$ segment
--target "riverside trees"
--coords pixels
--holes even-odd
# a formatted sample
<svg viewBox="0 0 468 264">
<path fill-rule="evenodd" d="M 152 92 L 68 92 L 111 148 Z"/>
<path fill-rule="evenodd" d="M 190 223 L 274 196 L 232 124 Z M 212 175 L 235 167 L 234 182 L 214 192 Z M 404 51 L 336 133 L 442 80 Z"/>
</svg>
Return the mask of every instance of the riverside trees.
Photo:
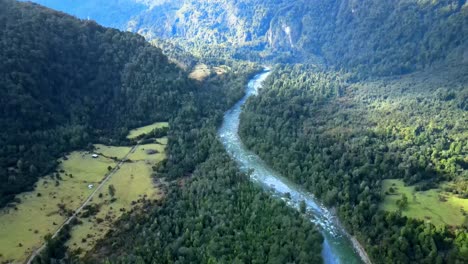
<svg viewBox="0 0 468 264">
<path fill-rule="evenodd" d="M 461 141 L 466 140 L 466 124 L 463 110 L 455 101 L 462 100 L 466 89 L 466 68 L 442 68 L 429 73 L 423 73 L 390 79 L 352 83 L 347 74 L 323 71 L 314 66 L 279 66 L 270 76 L 259 96 L 250 98 L 241 117 L 240 134 L 244 143 L 278 171 L 307 188 L 328 205 L 335 207 L 345 226 L 362 241 L 373 260 L 379 263 L 413 263 L 462 262 L 467 260 L 465 254 L 467 226 L 441 229 L 423 221 L 405 217 L 398 213 L 387 213 L 380 210 L 382 179 L 401 178 L 408 184 L 415 185 L 418 191 L 438 187 L 443 180 L 462 187 L 467 180 L 464 158 L 468 150 Z M 455 96 L 444 96 L 434 92 L 439 89 Z M 405 197 L 399 201 L 401 209 L 405 208 Z M 454 195 L 464 196 L 457 190 Z"/>
</svg>

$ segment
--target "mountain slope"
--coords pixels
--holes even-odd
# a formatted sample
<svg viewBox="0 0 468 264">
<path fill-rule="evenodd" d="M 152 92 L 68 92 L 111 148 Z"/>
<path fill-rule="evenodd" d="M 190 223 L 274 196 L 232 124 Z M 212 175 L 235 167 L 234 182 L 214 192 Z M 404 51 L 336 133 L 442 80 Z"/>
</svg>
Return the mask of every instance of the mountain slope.
<svg viewBox="0 0 468 264">
<path fill-rule="evenodd" d="M 468 219 L 465 212 L 468 205 L 468 132 L 468 120 L 466 104 L 468 100 L 468 67 L 438 68 L 406 75 L 370 81 L 351 82 L 342 74 L 299 65 L 276 67 L 257 96 L 249 99 L 241 116 L 239 133 L 246 147 L 258 154 L 265 162 L 288 178 L 306 188 L 328 206 L 333 207 L 346 229 L 361 242 L 374 263 L 468 263 Z M 401 186 L 385 184 L 389 179 L 400 179 Z M 403 186 L 411 190 L 403 194 Z M 387 210 L 389 204 L 396 210 Z M 452 217 L 459 219 L 453 222 Z"/>
<path fill-rule="evenodd" d="M 37 177 L 55 168 L 54 160 L 64 152 L 74 148 L 84 148 L 89 142 L 126 143 L 122 137 L 134 126 L 159 120 L 169 121 L 167 159 L 153 167 L 155 177 L 166 178 L 168 192 L 163 201 L 143 203 L 141 210 L 135 209 L 124 215 L 119 223 L 95 251 L 97 255 L 90 263 L 106 262 L 107 257 L 114 263 L 145 262 L 169 263 L 193 261 L 204 263 L 259 262 L 269 259 L 275 262 L 320 263 L 322 238 L 311 222 L 303 218 L 283 202 L 268 195 L 250 181 L 248 175 L 240 173 L 235 163 L 231 161 L 216 138 L 216 132 L 224 111 L 242 97 L 247 79 L 259 68 L 250 63 L 235 63 L 224 65 L 222 74 L 213 74 L 195 87 L 178 68 L 169 63 L 159 50 L 146 43 L 142 37 L 101 27 L 90 21 L 80 21 L 66 15 L 31 4 L 7 0 L 0 0 L 0 120 L 1 202 L 6 203 L 15 193 L 31 188 Z M 31 263 L 83 262 L 72 252 L 66 252 L 71 229 L 95 216 L 80 214 L 54 238 L 46 235 L 47 246 Z M 31 249 L 19 243 L 17 249 L 29 253 Z M 49 197 L 51 205 L 60 202 Z M 0 248 L 0 257 L 4 256 L 4 248 Z M 110 201 L 116 208 L 120 202 Z"/>
<path fill-rule="evenodd" d="M 298 0 L 294 1 L 278 0 L 273 1 L 247 0 L 230 1 L 222 0 L 178 0 L 174 1 L 145 1 L 146 6 L 142 12 L 134 12 L 117 20 L 128 20 L 118 25 L 119 28 L 134 31 L 150 38 L 169 38 L 183 43 L 192 49 L 198 50 L 207 45 L 241 58 L 269 58 L 278 61 L 298 61 L 309 62 L 319 56 L 331 66 L 359 71 L 363 75 L 388 75 L 405 73 L 424 68 L 436 63 L 468 63 L 468 57 L 468 6 L 465 0 L 449 0 L 427 1 L 403 0 L 365 1 L 347 0 L 310 1 Z M 63 5 L 68 1 L 48 0 L 37 0 L 37 2 L 75 14 L 83 16 L 82 10 L 73 4 Z M 106 8 L 100 8 L 97 1 L 93 13 L 87 13 L 91 18 L 105 23 Z M 121 2 L 135 5 L 143 1 L 125 0 L 107 4 L 118 10 L 123 10 Z M 88 7 L 90 1 L 85 1 Z"/>
<path fill-rule="evenodd" d="M 19 3 L 8 0 L 1 0 L 0 21 L 0 90 L 0 125 L 2 129 L 0 136 L 0 205 L 12 199 L 14 194 L 29 189 L 38 177 L 51 171 L 56 165 L 54 160 L 63 152 L 71 149 L 84 147 L 91 142 L 101 141 L 110 143 L 123 137 L 130 128 L 157 120 L 167 120 L 171 112 L 178 108 L 184 99 L 183 94 L 193 89 L 184 74 L 163 55 L 160 50 L 149 45 L 142 37 L 132 34 L 104 28 L 91 21 L 79 21 L 65 14 L 59 13 L 27 3 Z"/>
</svg>

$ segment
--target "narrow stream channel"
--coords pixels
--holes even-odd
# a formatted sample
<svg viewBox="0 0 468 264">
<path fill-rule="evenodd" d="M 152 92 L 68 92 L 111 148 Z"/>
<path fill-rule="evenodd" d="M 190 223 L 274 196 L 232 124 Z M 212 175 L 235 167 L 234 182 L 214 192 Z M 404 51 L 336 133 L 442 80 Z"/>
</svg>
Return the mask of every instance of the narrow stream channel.
<svg viewBox="0 0 468 264">
<path fill-rule="evenodd" d="M 336 224 L 336 220 L 326 207 L 316 200 L 313 195 L 309 193 L 299 186 L 293 183 L 272 169 L 260 159 L 257 155 L 245 148 L 238 134 L 241 109 L 249 97 L 257 94 L 260 87 L 269 74 L 269 71 L 265 71 L 257 75 L 248 83 L 246 90 L 246 95 L 229 110 L 225 114 L 222 126 L 218 132 L 219 137 L 228 152 L 238 163 L 240 167 L 244 172 L 251 171 L 251 180 L 257 183 L 265 189 L 272 192 L 277 198 L 285 200 L 289 206 L 298 209 L 301 201 L 305 201 L 307 208 L 307 214 L 312 222 L 316 224 L 325 238 L 322 253 L 323 258 L 325 263 L 363 263 L 363 261 L 344 230 L 340 226 Z M 290 194 L 290 199 L 284 198 L 287 192 Z"/>
</svg>

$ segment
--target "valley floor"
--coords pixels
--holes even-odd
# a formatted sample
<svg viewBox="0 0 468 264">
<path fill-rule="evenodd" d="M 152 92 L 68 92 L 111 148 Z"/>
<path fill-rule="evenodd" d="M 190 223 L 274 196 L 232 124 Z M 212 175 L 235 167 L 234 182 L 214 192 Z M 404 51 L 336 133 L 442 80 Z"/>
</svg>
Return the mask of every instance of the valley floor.
<svg viewBox="0 0 468 264">
<path fill-rule="evenodd" d="M 127 147 L 96 145 L 94 152 L 97 156 L 93 157 L 93 153 L 85 151 L 75 151 L 60 160 L 60 165 L 56 172 L 39 180 L 36 184 L 34 191 L 17 195 L 15 204 L 0 211 L 0 262 L 22 263 L 37 249 L 44 243 L 44 236 L 48 234 L 55 234 L 76 210 L 84 206 L 82 211 L 78 215 L 78 224 L 72 228 L 71 237 L 67 244 L 70 249 L 82 253 L 93 247 L 97 240 L 103 237 L 111 228 L 113 224 L 125 212 L 131 210 L 147 200 L 154 200 L 161 199 L 163 195 L 164 183 L 160 181 L 156 182 L 151 178 L 152 166 L 165 159 L 165 147 L 167 143 L 167 137 L 154 139 L 154 143 Z M 147 127 L 131 131 L 129 138 L 133 138 L 157 128 L 167 127 L 167 123 L 158 123 Z"/>
</svg>

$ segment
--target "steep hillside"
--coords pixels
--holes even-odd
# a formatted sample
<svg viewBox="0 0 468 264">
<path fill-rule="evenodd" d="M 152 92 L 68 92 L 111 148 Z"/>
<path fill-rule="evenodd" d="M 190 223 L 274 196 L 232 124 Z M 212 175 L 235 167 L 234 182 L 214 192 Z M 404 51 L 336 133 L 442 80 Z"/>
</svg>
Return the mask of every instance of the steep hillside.
<svg viewBox="0 0 468 264">
<path fill-rule="evenodd" d="M 163 55 L 160 50 L 149 45 L 144 38 L 131 33 L 126 33 L 104 28 L 91 21 L 79 21 L 67 15 L 39 7 L 33 4 L 5 0 L 1 0 L 0 21 L 0 128 L 0 206 L 9 201 L 16 193 L 29 189 L 39 176 L 49 172 L 55 167 L 55 159 L 63 152 L 71 149 L 84 147 L 93 141 L 112 143 L 124 137 L 130 128 L 153 121 L 168 120 L 170 114 L 183 103 L 185 93 L 192 89 L 184 74 Z"/>
<path fill-rule="evenodd" d="M 195 95 L 195 100 L 180 109 L 171 123 L 169 132 L 168 155 L 167 161 L 155 171 L 155 178 L 173 180 L 163 203 L 149 207 L 142 213 L 135 212 L 127 215 L 101 243 L 84 258 L 85 263 L 259 263 L 322 263 L 321 253 L 323 239 L 311 221 L 303 217 L 284 202 L 271 196 L 250 180 L 248 175 L 240 172 L 236 163 L 230 159 L 217 136 L 218 127 L 222 121 L 223 113 L 242 97 L 245 86 L 252 73 L 259 70 L 250 64 L 232 64 L 228 73 L 209 77 Z"/>
<path fill-rule="evenodd" d="M 193 261 L 203 263 L 259 262 L 268 258 L 275 262 L 320 263 L 322 238 L 311 222 L 303 218 L 283 202 L 269 196 L 249 181 L 249 177 L 239 171 L 235 163 L 231 161 L 215 136 L 223 112 L 243 96 L 245 83 L 259 68 L 251 63 L 227 63 L 222 74 L 213 74 L 195 85 L 157 49 L 146 43 L 142 37 L 102 27 L 91 21 L 80 21 L 69 16 L 28 3 L 20 3 L 10 0 L 0 0 L 0 126 L 0 196 L 2 204 L 11 200 L 14 194 L 30 189 L 39 176 L 56 168 L 54 161 L 66 151 L 77 148 L 85 148 L 90 142 L 127 143 L 124 138 L 130 128 L 154 121 L 168 120 L 167 145 L 158 145 L 167 151 L 167 159 L 153 166 L 155 182 L 163 182 L 168 191 L 164 199 L 153 203 L 144 196 L 131 204 L 143 201 L 141 210 L 135 207 L 127 214 L 116 192 L 124 193 L 121 188 L 109 187 L 110 201 L 102 199 L 106 194 L 92 198 L 102 205 L 87 207 L 54 238 L 35 229 L 34 225 L 41 225 L 34 219 L 30 230 L 22 227 L 22 231 L 45 235 L 46 245 L 32 263 L 82 262 L 78 257 L 87 246 L 87 240 L 96 235 L 89 233 L 81 239 L 79 230 L 105 221 L 97 215 L 106 206 L 125 214 L 117 226 L 109 225 L 99 231 L 112 228 L 107 237 L 96 249 L 88 253 L 90 263 L 105 263 L 108 258 L 114 263 L 145 262 L 152 263 L 168 263 Z M 55 173 L 55 191 L 52 197 L 38 193 L 33 197 L 43 197 L 42 203 L 30 204 L 39 214 L 45 214 L 45 204 L 65 208 L 60 202 L 71 197 L 58 173 Z M 9 211 L 24 212 L 23 201 L 16 200 L 10 211 L 4 207 L 3 216 L 9 215 Z M 15 249 L 29 254 L 37 248 L 19 242 Z M 82 166 L 92 166 L 82 160 L 76 166 L 80 172 L 91 173 Z M 0 251 L 0 258 L 11 258 L 10 250 L 3 247 Z M 126 171 L 120 179 L 127 184 L 126 178 L 135 178 Z M 12 229 L 13 235 L 21 238 L 21 232 Z M 63 222 L 52 222 L 48 224 L 58 227 Z M 72 154 L 61 160 L 73 161 Z M 68 177 L 79 180 L 75 172 Z M 30 221 L 30 217 L 26 216 L 18 220 Z M 3 260 L 14 264 L 18 259 Z M 68 197 L 61 199 L 59 190 Z M 50 215 L 62 214 L 53 210 Z M 151 189 L 152 183 L 144 186 Z"/>
<path fill-rule="evenodd" d="M 300 65 L 277 67 L 267 80 L 258 97 L 252 97 L 247 103 L 241 116 L 240 135 L 245 145 L 278 171 L 316 195 L 328 206 L 334 207 L 343 224 L 363 245 L 374 263 L 466 263 L 468 259 L 468 218 L 466 212 L 468 208 L 468 125 L 467 106 L 468 98 L 468 67 L 439 68 L 421 72 L 371 81 L 350 82 L 343 74 L 323 71 L 317 68 Z"/>
<path fill-rule="evenodd" d="M 144 11 L 127 13 L 123 18 L 127 22 L 118 24 L 119 28 L 134 31 L 150 38 L 154 37 L 171 39 L 184 44 L 186 47 L 206 55 L 206 45 L 210 47 L 210 53 L 214 49 L 222 50 L 222 54 L 244 58 L 256 59 L 263 58 L 289 62 L 296 61 L 317 61 L 317 57 L 321 58 L 330 65 L 359 71 L 361 75 L 388 75 L 406 73 L 429 66 L 435 63 L 468 63 L 468 57 L 468 6 L 465 0 L 439 0 L 435 1 L 397 0 L 370 1 L 344 0 L 299 0 L 293 1 L 279 0 L 271 1 L 249 0 L 228 1 L 224 0 L 206 0 L 144 1 L 126 0 L 109 2 L 104 6 L 111 5 L 117 10 L 124 10 L 122 2 L 135 5 L 145 3 Z M 82 12 L 83 7 L 72 4 L 64 5 L 68 1 L 48 0 L 37 0 L 37 2 L 84 17 L 89 17 L 106 24 L 107 9 L 94 4 L 93 12 Z M 87 7 L 95 1 L 85 1 Z"/>
</svg>

